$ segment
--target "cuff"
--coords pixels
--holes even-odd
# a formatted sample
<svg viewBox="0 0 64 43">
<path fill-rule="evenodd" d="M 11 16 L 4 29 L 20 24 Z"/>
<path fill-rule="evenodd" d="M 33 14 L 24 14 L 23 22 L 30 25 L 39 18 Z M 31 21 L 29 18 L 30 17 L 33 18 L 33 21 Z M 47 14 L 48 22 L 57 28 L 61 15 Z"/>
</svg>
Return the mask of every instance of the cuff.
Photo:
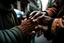
<svg viewBox="0 0 64 43">
<path fill-rule="evenodd" d="M 48 22 L 48 29 L 44 34 L 44 36 L 48 39 L 46 40 L 50 40 L 52 38 L 51 33 L 51 27 L 54 20 L 53 18 L 49 20 L 51 21 Z"/>
<path fill-rule="evenodd" d="M 47 16 L 49 16 L 47 11 L 41 11 L 46 13 L 44 14 Z"/>
<path fill-rule="evenodd" d="M 19 35 L 21 40 L 24 40 L 25 36 L 22 30 L 17 26 L 16 26 L 12 28 L 13 30 L 17 31 L 17 32 Z"/>
</svg>

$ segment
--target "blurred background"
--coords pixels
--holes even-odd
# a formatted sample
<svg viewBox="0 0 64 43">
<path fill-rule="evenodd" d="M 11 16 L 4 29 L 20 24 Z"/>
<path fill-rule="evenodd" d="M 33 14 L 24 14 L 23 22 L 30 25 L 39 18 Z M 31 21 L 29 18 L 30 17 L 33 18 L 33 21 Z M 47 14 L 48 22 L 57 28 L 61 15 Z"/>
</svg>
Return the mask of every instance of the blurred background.
<svg viewBox="0 0 64 43">
<path fill-rule="evenodd" d="M 35 11 L 39 10 L 37 11 L 44 11 L 48 8 L 52 6 L 55 0 L 17 0 L 17 2 L 13 4 L 14 9 L 17 15 L 19 21 L 21 24 L 21 20 L 22 20 L 27 17 L 25 16 L 30 14 L 28 13 L 34 11 Z M 34 34 L 30 36 L 29 40 L 28 41 L 27 39 L 28 43 L 51 43 L 52 40 L 48 41 L 47 40 L 44 36 L 44 34 L 43 34 L 40 36 L 38 38 L 36 34 Z"/>
</svg>

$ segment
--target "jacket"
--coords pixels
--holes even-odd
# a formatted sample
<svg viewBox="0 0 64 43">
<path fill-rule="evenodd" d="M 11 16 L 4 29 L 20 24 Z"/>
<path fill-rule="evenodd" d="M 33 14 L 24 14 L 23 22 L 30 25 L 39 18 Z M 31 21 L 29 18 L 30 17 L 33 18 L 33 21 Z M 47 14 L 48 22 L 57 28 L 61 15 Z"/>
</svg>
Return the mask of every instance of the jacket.
<svg viewBox="0 0 64 43">
<path fill-rule="evenodd" d="M 64 0 L 56 0 L 54 4 L 53 3 L 52 7 L 47 9 L 46 11 L 48 14 L 50 16 L 56 18 L 54 17 L 58 18 L 56 17 L 62 17 L 63 16 L 64 8 Z"/>
<path fill-rule="evenodd" d="M 0 2 L 0 43 L 23 43 L 24 35 L 22 31 L 17 27 L 19 25 L 16 14 L 13 9 L 14 8 L 9 9 L 5 8 Z"/>
</svg>

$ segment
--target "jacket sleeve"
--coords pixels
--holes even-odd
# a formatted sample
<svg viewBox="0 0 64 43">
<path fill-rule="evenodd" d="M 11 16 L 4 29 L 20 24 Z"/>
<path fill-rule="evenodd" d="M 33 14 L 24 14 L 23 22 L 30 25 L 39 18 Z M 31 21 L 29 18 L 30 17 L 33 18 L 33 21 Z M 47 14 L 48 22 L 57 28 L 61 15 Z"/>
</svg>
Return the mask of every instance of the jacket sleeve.
<svg viewBox="0 0 64 43">
<path fill-rule="evenodd" d="M 51 26 L 54 20 L 55 19 L 51 19 L 48 23 L 48 29 L 44 34 L 45 38 L 47 38 L 47 40 L 51 40 L 53 35 L 51 33 Z"/>
<path fill-rule="evenodd" d="M 52 6 L 52 7 L 47 9 L 46 11 L 48 14 L 47 15 L 51 17 L 56 16 L 57 16 L 57 14 L 59 10 L 59 2 L 57 0 Z"/>
<path fill-rule="evenodd" d="M 9 29 L 1 30 L 0 31 L 0 43 L 23 43 L 24 39 L 24 35 L 22 31 L 16 26 L 17 27 L 14 27 L 8 30 Z"/>
</svg>

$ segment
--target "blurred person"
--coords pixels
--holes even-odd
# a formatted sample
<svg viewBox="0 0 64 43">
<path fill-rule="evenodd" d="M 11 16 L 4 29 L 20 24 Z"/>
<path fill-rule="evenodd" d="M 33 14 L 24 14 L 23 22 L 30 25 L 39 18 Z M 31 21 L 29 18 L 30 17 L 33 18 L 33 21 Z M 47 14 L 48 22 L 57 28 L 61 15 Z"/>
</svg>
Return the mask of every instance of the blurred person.
<svg viewBox="0 0 64 43">
<path fill-rule="evenodd" d="M 28 19 L 26 19 L 22 22 L 23 23 L 19 25 L 19 24 L 16 13 L 15 12 L 12 6 L 17 0 L 0 0 L 0 43 L 22 43 L 26 42 L 25 38 L 26 40 L 26 36 L 30 35 L 31 31 L 35 29 L 33 28 L 38 24 L 33 22 L 32 21 L 31 19 L 26 20 Z"/>
<path fill-rule="evenodd" d="M 47 9 L 47 10 L 42 12 L 38 11 L 35 11 L 31 13 L 29 18 L 33 19 L 33 22 L 39 22 L 40 25 L 39 25 L 34 28 L 40 28 L 44 34 L 44 36 L 48 39 L 46 40 L 51 40 L 52 38 L 52 43 L 64 43 L 64 0 L 55 0 L 55 2 L 52 7 Z M 43 12 L 44 15 L 42 15 Z"/>
</svg>

